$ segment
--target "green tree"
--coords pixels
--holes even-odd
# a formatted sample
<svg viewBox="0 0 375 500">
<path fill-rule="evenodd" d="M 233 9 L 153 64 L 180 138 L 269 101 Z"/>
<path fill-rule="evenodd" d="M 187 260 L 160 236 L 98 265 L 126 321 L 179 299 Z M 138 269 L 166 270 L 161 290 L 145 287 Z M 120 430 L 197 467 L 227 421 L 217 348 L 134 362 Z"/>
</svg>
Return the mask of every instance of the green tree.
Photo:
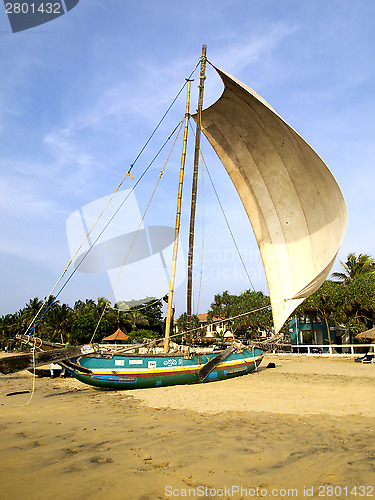
<svg viewBox="0 0 375 500">
<path fill-rule="evenodd" d="M 343 300 L 338 305 L 336 313 L 341 313 L 341 322 L 348 328 L 352 335 L 356 334 L 373 326 L 375 321 L 375 306 L 374 302 L 375 282 L 375 261 L 369 254 L 359 254 L 357 258 L 356 253 L 349 253 L 345 263 L 341 262 L 343 268 L 343 272 L 337 272 L 332 274 L 332 278 L 336 278 L 337 282 L 341 284 L 345 290 Z"/>
<path fill-rule="evenodd" d="M 104 337 L 110 335 L 113 331 L 114 327 L 106 316 L 106 312 L 101 319 L 101 317 L 105 304 L 101 299 L 98 299 L 97 303 L 91 299 L 86 299 L 86 302 L 78 301 L 74 305 L 75 317 L 71 331 L 71 337 L 72 343 L 83 344 L 93 341 L 99 341 Z M 111 310 L 108 310 L 108 314 L 110 314 Z"/>
<path fill-rule="evenodd" d="M 12 339 L 18 334 L 22 334 L 24 330 L 23 331 L 22 314 L 22 310 L 21 310 L 13 314 L 8 314 L 1 317 L 0 322 L 0 335 L 1 345 L 3 349 L 9 342 Z"/>
<path fill-rule="evenodd" d="M 144 329 L 154 331 L 158 336 L 162 335 L 162 304 L 160 300 L 154 300 L 154 301 L 142 303 L 137 302 L 137 304 L 131 309 L 126 303 L 119 303 L 115 305 L 115 309 L 117 311 L 118 324 L 123 326 L 123 328 L 130 332 L 134 330 Z"/>
<path fill-rule="evenodd" d="M 342 307 L 344 292 L 344 288 L 339 284 L 330 280 L 326 280 L 318 290 L 311 295 L 294 311 L 297 316 L 307 316 L 313 319 L 319 317 L 324 321 L 327 329 L 329 343 L 332 344 L 329 327 L 329 321 L 331 320 L 338 324 L 342 318 Z"/>
<path fill-rule="evenodd" d="M 142 339 L 156 339 L 160 338 L 160 334 L 157 332 L 152 330 L 146 329 L 144 329 L 140 328 L 142 329 L 138 329 L 132 330 L 129 334 L 128 333 L 129 337 L 128 343 L 131 343 L 133 340 L 142 341 Z"/>
<path fill-rule="evenodd" d="M 43 302 L 37 297 L 34 298 L 29 300 L 30 301 L 26 304 L 21 313 L 23 329 L 26 331 L 40 310 L 42 306 Z M 40 315 L 38 319 L 41 319 L 41 315 Z M 35 323 L 34 326 L 35 328 Z"/>
<path fill-rule="evenodd" d="M 342 303 L 338 306 L 341 313 L 341 321 L 351 332 L 354 335 L 360 332 L 373 327 L 375 322 L 375 281 L 371 273 L 358 274 L 355 278 L 354 278 L 344 287 Z"/>
<path fill-rule="evenodd" d="M 163 305 L 161 300 L 153 301 L 143 304 L 142 309 L 143 314 L 147 319 L 150 329 L 156 332 L 162 333 L 162 309 Z"/>
<path fill-rule="evenodd" d="M 42 331 L 43 339 L 53 342 L 59 342 L 64 343 L 72 341 L 71 332 L 75 316 L 74 311 L 66 304 L 61 305 L 55 302 L 46 315 Z"/>
<path fill-rule="evenodd" d="M 92 311 L 93 310 L 83 308 L 77 315 L 73 323 L 71 333 L 71 342 L 77 344 L 84 344 L 89 343 L 92 341 L 100 341 L 104 337 L 108 336 L 112 331 L 110 323 L 104 317 L 98 325 L 99 316 Z"/>
<path fill-rule="evenodd" d="M 347 257 L 347 261 L 344 263 L 340 261 L 343 268 L 343 272 L 335 272 L 331 275 L 338 282 L 347 285 L 354 279 L 359 276 L 364 274 L 371 275 L 372 278 L 375 278 L 375 260 L 367 254 L 359 254 L 357 258 L 356 253 L 349 253 Z"/>
<path fill-rule="evenodd" d="M 208 320 L 211 321 L 215 318 L 226 319 L 233 318 L 228 325 L 228 329 L 230 329 L 234 335 L 242 335 L 248 338 L 257 337 L 262 332 L 272 333 L 272 317 L 269 297 L 265 295 L 260 291 L 256 292 L 248 290 L 238 296 L 229 294 L 228 290 L 214 296 L 214 300 L 208 313 Z"/>
<path fill-rule="evenodd" d="M 182 333 L 187 331 L 187 313 L 185 312 L 181 314 L 176 323 L 178 328 L 178 331 Z M 200 326 L 200 322 L 198 316 L 194 314 L 191 317 L 191 328 L 197 332 L 198 334 L 198 330 Z"/>
</svg>

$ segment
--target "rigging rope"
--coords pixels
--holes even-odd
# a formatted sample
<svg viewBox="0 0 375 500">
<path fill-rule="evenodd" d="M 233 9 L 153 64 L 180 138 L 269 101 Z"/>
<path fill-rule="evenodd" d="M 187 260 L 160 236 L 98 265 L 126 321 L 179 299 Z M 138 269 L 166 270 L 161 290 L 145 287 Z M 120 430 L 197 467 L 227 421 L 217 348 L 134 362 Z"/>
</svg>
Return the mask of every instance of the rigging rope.
<svg viewBox="0 0 375 500">
<path fill-rule="evenodd" d="M 203 155 L 202 149 L 200 149 L 201 158 L 204 165 L 207 171 L 210 181 L 218 203 L 222 213 L 232 240 L 234 244 L 240 260 L 253 291 L 255 291 L 255 289 L 243 259 L 235 238 L 226 215 L 222 204 L 215 186 L 211 175 L 206 162 Z M 193 132 L 194 134 L 194 129 Z"/>
<path fill-rule="evenodd" d="M 177 133 L 168 156 L 160 173 L 158 179 L 145 210 L 127 253 L 121 267 L 106 303 L 89 343 L 92 343 L 105 312 L 108 304 L 109 303 L 119 279 L 127 260 L 135 241 L 140 229 L 143 224 L 144 220 L 156 191 L 171 155 L 179 135 L 183 124 L 183 120 L 181 120 L 179 129 Z"/>
<path fill-rule="evenodd" d="M 244 316 L 267 309 L 271 306 L 269 305 L 256 309 L 227 318 L 222 318 L 212 322 L 206 325 L 207 327 L 213 325 L 214 325 L 223 321 L 230 321 L 238 318 Z M 201 327 L 197 327 L 197 328 L 192 329 L 187 332 L 180 333 L 177 335 L 180 335 L 193 332 L 198 330 L 202 328 Z"/>
<path fill-rule="evenodd" d="M 185 82 L 168 108 L 150 136 L 141 150 L 131 165 L 129 171 L 128 170 L 129 176 L 132 169 L 139 158 L 156 132 L 168 113 L 182 92 L 187 84 L 188 80 L 191 79 L 192 76 L 200 64 L 201 61 L 199 60 L 195 67 L 186 80 L 185 78 Z"/>
<path fill-rule="evenodd" d="M 224 218 L 229 232 L 230 234 L 236 249 L 241 262 L 252 289 L 254 291 L 256 290 L 255 289 L 243 259 L 235 238 L 230 226 L 223 207 L 219 197 L 206 163 L 204 162 L 211 184 L 218 202 Z"/>
<path fill-rule="evenodd" d="M 218 323 L 220 323 L 224 321 L 230 321 L 238 318 L 244 316 L 265 310 L 270 308 L 270 305 L 269 305 L 259 308 L 227 318 L 223 318 L 213 321 L 205 326 L 207 327 L 212 326 Z M 202 328 L 201 326 L 192 329 L 180 332 L 170 336 L 170 338 L 173 338 L 185 335 L 188 335 L 192 333 L 201 329 Z M 152 341 L 157 341 L 155 340 L 164 341 L 164 337 L 159 339 L 152 339 Z"/>
<path fill-rule="evenodd" d="M 123 178 L 99 215 L 81 243 L 77 249 L 75 253 L 68 263 L 60 277 L 47 296 L 40 307 L 27 329 L 25 333 L 26 335 L 30 329 L 30 335 L 35 328 L 32 328 L 33 323 L 34 323 L 45 305 L 53 293 L 58 284 L 64 276 L 70 266 L 79 252 L 82 247 L 89 237 L 89 236 L 96 225 L 109 205 L 113 198 L 120 188 L 124 181 L 127 176 L 130 175 L 128 171 L 127 173 Z M 80 265 L 82 261 L 78 264 Z"/>
<path fill-rule="evenodd" d="M 28 326 L 25 333 L 31 335 L 45 314 L 56 300 L 56 299 L 73 275 L 83 260 L 80 261 L 76 269 L 72 273 L 64 285 L 59 291 L 54 300 L 47 308 L 43 315 L 33 328 L 33 326 L 47 302 L 60 282 L 63 278 L 74 259 L 85 242 L 98 221 L 121 186 L 127 176 L 133 178 L 131 171 L 138 160 L 144 151 L 159 128 L 169 112 L 181 94 L 187 84 L 188 79 L 190 79 L 200 64 L 200 59 L 184 83 L 167 109 L 151 134 L 130 166 L 126 174 L 118 186 L 105 207 L 89 231 L 74 255 L 71 259 L 55 284 L 43 302 L 41 306 Z M 163 148 L 166 143 L 164 144 L 137 182 L 131 192 L 133 191 Z M 92 245 L 84 258 L 86 257 L 93 245 Z M 113 214 L 116 215 L 117 211 Z M 107 224 L 104 229 L 106 230 Z M 127 198 L 123 201 L 125 202 Z"/>
<path fill-rule="evenodd" d="M 202 188 L 201 190 L 202 194 L 202 242 L 201 253 L 202 257 L 201 260 L 200 273 L 200 277 L 198 291 L 198 296 L 196 309 L 196 313 L 198 316 L 201 294 L 203 278 L 203 263 L 205 236 L 205 213 L 204 209 L 205 205 L 204 200 L 204 174 L 203 163 L 202 165 L 202 174 L 201 172 Z"/>
<path fill-rule="evenodd" d="M 31 401 L 34 395 L 35 391 L 36 370 L 35 356 L 36 346 L 36 339 L 34 339 L 34 343 L 32 349 L 32 388 L 30 396 L 28 401 L 25 403 L 21 405 L 14 405 L 17 407 L 23 407 L 28 405 Z"/>
<path fill-rule="evenodd" d="M 223 318 L 213 321 L 205 326 L 208 327 L 224 321 L 230 321 L 238 318 L 244 316 L 254 313 L 262 311 L 270 308 L 270 304 L 256 309 L 227 318 Z M 189 330 L 180 332 L 169 336 L 171 338 L 178 337 L 189 334 L 201 329 L 201 327 L 197 327 Z M 143 344 L 146 345 L 151 343 L 160 342 L 164 342 L 164 336 L 163 338 L 144 340 Z M 124 352 L 128 350 L 131 350 L 135 347 L 128 347 L 130 348 L 125 348 L 120 351 Z"/>
<path fill-rule="evenodd" d="M 26 333 L 30 330 L 29 336 L 31 335 L 35 329 L 40 323 L 43 318 L 52 306 L 54 304 L 57 302 L 57 298 L 72 278 L 82 263 L 89 254 L 94 247 L 97 242 L 114 218 L 138 185 L 147 172 L 149 170 L 168 142 L 172 137 L 182 122 L 182 119 L 175 127 L 172 132 L 155 155 L 149 164 L 136 182 L 136 183 L 108 221 L 102 230 L 77 265 L 60 289 L 54 299 L 49 305 L 39 320 L 33 328 L 28 327 Z M 45 305 L 48 300 L 51 296 L 50 294 L 44 301 L 43 306 Z M 37 313 L 32 322 L 33 323 L 36 319 L 36 317 L 40 314 L 41 308 Z M 61 276 L 58 281 L 58 283 L 61 279 Z M 96 220 L 95 224 L 98 222 Z"/>
</svg>

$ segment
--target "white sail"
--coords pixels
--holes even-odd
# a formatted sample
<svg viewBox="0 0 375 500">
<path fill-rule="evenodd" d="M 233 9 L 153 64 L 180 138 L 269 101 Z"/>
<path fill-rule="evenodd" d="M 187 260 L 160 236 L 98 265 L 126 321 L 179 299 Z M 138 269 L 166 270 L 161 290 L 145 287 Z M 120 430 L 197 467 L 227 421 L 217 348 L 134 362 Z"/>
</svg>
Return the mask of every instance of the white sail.
<svg viewBox="0 0 375 500">
<path fill-rule="evenodd" d="M 327 166 L 305 140 L 273 110 L 271 106 L 251 89 L 226 73 L 216 68 L 223 81 L 225 88 L 221 97 L 211 106 L 202 112 L 202 130 L 219 156 L 232 180 L 242 201 L 252 225 L 260 250 L 267 278 L 272 308 L 275 332 L 279 331 L 294 309 L 306 298 L 319 288 L 328 275 L 345 234 L 347 216 L 344 199 L 337 183 Z"/>
</svg>

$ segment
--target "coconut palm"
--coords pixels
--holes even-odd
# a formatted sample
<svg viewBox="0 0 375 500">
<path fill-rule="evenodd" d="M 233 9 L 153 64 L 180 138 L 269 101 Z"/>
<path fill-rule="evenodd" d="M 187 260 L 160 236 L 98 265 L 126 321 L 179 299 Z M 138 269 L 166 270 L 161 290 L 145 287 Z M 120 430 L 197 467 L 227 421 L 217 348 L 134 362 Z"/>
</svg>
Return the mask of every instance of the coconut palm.
<svg viewBox="0 0 375 500">
<path fill-rule="evenodd" d="M 56 303 L 51 308 L 46 318 L 44 326 L 44 333 L 43 337 L 45 340 L 49 340 L 53 342 L 59 342 L 64 343 L 70 340 L 70 334 L 74 319 L 74 311 L 66 304 L 59 305 L 61 304 Z"/>
<path fill-rule="evenodd" d="M 33 298 L 29 300 L 29 301 L 21 312 L 23 328 L 25 330 L 28 328 L 38 313 L 39 313 L 43 303 L 38 297 Z"/>
<path fill-rule="evenodd" d="M 332 274 L 332 278 L 336 278 L 336 281 L 345 285 L 349 284 L 351 281 L 361 275 L 368 274 L 372 274 L 375 278 L 375 259 L 371 258 L 371 256 L 367 254 L 359 254 L 357 258 L 356 253 L 349 253 L 346 262 L 344 263 L 340 261 L 343 268 L 344 268 L 344 272 L 336 272 Z"/>
</svg>

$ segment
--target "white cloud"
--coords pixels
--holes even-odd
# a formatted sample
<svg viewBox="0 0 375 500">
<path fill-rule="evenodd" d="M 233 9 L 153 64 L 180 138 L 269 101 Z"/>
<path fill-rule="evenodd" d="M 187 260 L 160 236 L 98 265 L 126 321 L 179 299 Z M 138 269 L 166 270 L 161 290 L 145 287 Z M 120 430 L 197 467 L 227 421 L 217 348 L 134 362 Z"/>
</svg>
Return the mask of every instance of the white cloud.
<svg viewBox="0 0 375 500">
<path fill-rule="evenodd" d="M 1 194 L 0 201 L 0 208 L 4 214 L 11 214 L 11 217 L 28 214 L 28 216 L 34 216 L 50 218 L 52 212 L 56 212 L 58 209 L 56 204 L 52 201 L 41 196 L 40 188 L 32 175 L 32 169 L 29 169 L 29 176 L 15 176 L 14 171 L 10 170 L 13 175 L 9 176 L 3 174 L 0 178 L 0 190 Z"/>
<path fill-rule="evenodd" d="M 297 28 L 281 24 L 277 24 L 272 26 L 261 35 L 257 34 L 257 37 L 246 38 L 242 35 L 234 34 L 230 42 L 226 41 L 227 47 L 220 47 L 219 52 L 214 49 L 212 59 L 220 68 L 237 75 L 251 64 L 258 63 L 262 63 L 283 40 L 293 34 Z"/>
<path fill-rule="evenodd" d="M 73 129 L 73 125 L 65 128 L 55 128 L 52 130 L 44 137 L 43 142 L 60 165 L 64 165 L 68 164 L 73 165 L 75 164 L 84 167 L 92 163 L 93 157 L 82 151 L 80 147 L 75 144 L 75 139 Z"/>
</svg>

